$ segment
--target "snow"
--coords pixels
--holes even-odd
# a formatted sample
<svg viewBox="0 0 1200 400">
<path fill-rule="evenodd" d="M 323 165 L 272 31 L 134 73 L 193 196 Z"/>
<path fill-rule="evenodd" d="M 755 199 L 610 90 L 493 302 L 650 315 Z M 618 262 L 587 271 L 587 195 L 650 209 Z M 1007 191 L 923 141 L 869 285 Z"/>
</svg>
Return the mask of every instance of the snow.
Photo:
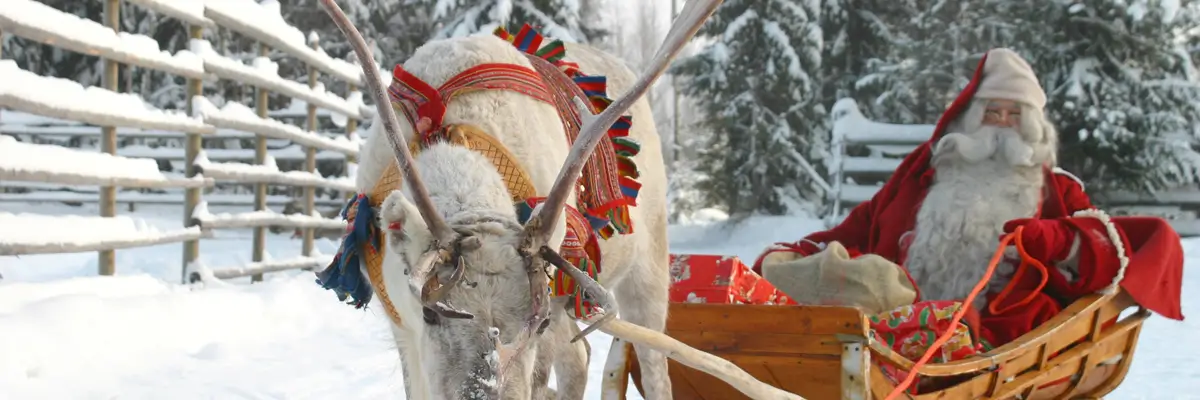
<svg viewBox="0 0 1200 400">
<path fill-rule="evenodd" d="M 264 165 L 258 165 L 235 163 L 215 163 L 210 161 L 202 150 L 195 162 L 195 166 L 201 170 L 204 175 L 215 179 L 249 183 L 263 182 L 282 185 L 322 187 L 338 190 L 351 191 L 356 191 L 355 180 L 351 177 L 345 177 L 327 178 L 315 172 L 298 171 L 279 171 L 274 158 L 268 155 Z"/>
<path fill-rule="evenodd" d="M 179 241 L 186 238 L 198 238 L 201 233 L 199 228 L 187 228 L 164 232 L 140 219 L 127 216 L 105 217 L 81 216 L 42 215 L 27 213 L 18 213 L 0 212 L 0 256 L 31 254 L 65 251 L 77 252 L 97 250 L 101 248 L 119 248 L 138 244 L 135 242 L 166 242 Z"/>
<path fill-rule="evenodd" d="M 919 144 L 929 139 L 933 133 L 934 125 L 913 125 L 882 123 L 869 120 L 862 114 L 854 100 L 850 98 L 844 98 L 837 101 L 831 109 L 831 114 L 833 118 L 833 142 L 844 140 L 848 142 L 867 143 Z"/>
<path fill-rule="evenodd" d="M 219 24 L 239 33 L 266 43 L 272 47 L 298 57 L 302 61 L 322 71 L 333 75 L 339 79 L 363 86 L 364 82 L 362 68 L 348 62 L 332 58 L 322 50 L 315 50 L 309 47 L 304 34 L 296 28 L 290 25 L 280 16 L 278 2 L 268 1 L 260 5 L 251 0 L 211 0 L 206 2 L 205 15 Z"/>
<path fill-rule="evenodd" d="M 266 274 L 264 283 L 248 284 L 249 278 L 180 285 L 180 245 L 117 251 L 117 277 L 96 277 L 95 254 L 48 255 L 0 259 L 0 355 L 0 398 L 148 399 L 259 398 L 316 399 L 326 397 L 388 399 L 404 398 L 402 375 L 385 315 L 375 303 L 361 311 L 339 303 L 331 292 L 314 283 L 312 272 L 295 270 Z M 1200 325 L 1194 318 L 1180 323 L 1155 316 L 1146 322 L 1129 375 L 1109 399 L 1185 399 L 1200 388 L 1200 374 L 1189 367 L 1200 353 L 1200 342 L 1181 339 L 1197 335 Z M 750 261 L 766 246 L 775 241 L 792 241 L 820 227 L 820 222 L 804 217 L 752 217 L 733 227 L 720 212 L 705 209 L 684 225 L 670 226 L 672 252 L 731 254 Z M 201 242 L 201 265 L 245 265 L 250 251 L 250 230 L 231 230 Z M 1200 303 L 1200 240 L 1186 240 L 1185 313 Z M 592 351 L 586 399 L 599 399 L 602 367 L 612 339 L 600 332 L 588 336 Z M 149 223 L 167 229 L 180 227 L 179 207 L 143 207 L 138 212 Z M 268 235 L 267 248 L 274 254 L 300 254 L 300 240 L 288 240 L 286 235 Z M 318 238 L 315 246 L 321 254 L 334 254 L 336 242 Z M 37 207 L 40 213 L 67 213 L 68 207 Z M 630 384 L 630 398 L 641 398 Z M 1163 378 L 1170 371 L 1176 378 Z M 73 210 L 84 214 L 95 210 Z"/>
<path fill-rule="evenodd" d="M 314 132 L 305 131 L 298 127 L 272 119 L 260 118 L 253 110 L 240 103 L 228 102 L 220 110 L 206 98 L 202 96 L 194 96 L 192 100 L 195 112 L 207 122 L 220 127 L 254 132 L 272 138 L 292 140 L 301 145 L 310 146 L 337 151 L 349 155 L 357 155 L 360 144 L 343 137 L 331 139 Z"/>
<path fill-rule="evenodd" d="M 329 255 L 322 255 L 318 253 L 311 256 L 299 256 L 283 260 L 267 260 L 234 267 L 210 268 L 203 266 L 195 266 L 190 272 L 196 274 L 196 277 L 208 283 L 220 280 L 266 273 L 306 268 L 323 268 L 332 262 L 333 256 Z"/>
<path fill-rule="evenodd" d="M 242 228 L 261 226 L 283 226 L 299 228 L 338 229 L 343 229 L 347 225 L 343 220 L 323 217 L 315 209 L 312 215 L 294 214 L 282 214 L 269 210 L 256 211 L 240 213 L 227 213 L 211 214 L 206 201 L 202 201 L 195 208 L 192 214 L 192 218 L 197 221 L 204 229 L 219 229 Z"/>
<path fill-rule="evenodd" d="M 189 24 L 196 24 L 207 28 L 214 26 L 213 22 L 204 16 L 204 12 L 206 0 L 192 0 L 188 1 L 168 0 L 124 0 L 130 3 L 135 4 L 147 9 L 152 10 L 182 21 Z"/>
<path fill-rule="evenodd" d="M 185 154 L 183 148 L 161 147 L 151 147 L 143 145 L 128 145 L 117 150 L 118 155 L 126 157 L 162 159 L 183 161 Z M 255 160 L 255 149 L 205 149 L 210 160 Z M 269 154 L 277 160 L 304 160 L 306 156 L 304 148 L 298 144 L 267 150 Z M 323 151 L 318 151 L 317 160 L 340 160 L 345 159 L 345 152 Z"/>
<path fill-rule="evenodd" d="M 183 50 L 173 55 L 160 49 L 156 40 L 147 36 L 115 31 L 97 22 L 69 14 L 34 0 L 5 0 L 4 7 L 0 7 L 0 29 L 13 34 L 80 53 L 95 55 L 115 60 L 122 63 L 156 69 L 191 78 L 202 78 L 204 74 L 203 66 L 199 59 L 189 51 Z"/>
<path fill-rule="evenodd" d="M 1180 11 L 1181 3 L 1179 0 L 1159 0 L 1159 5 L 1162 9 L 1163 15 L 1161 21 L 1165 24 L 1172 24 Z"/>
<path fill-rule="evenodd" d="M 54 125 L 42 126 L 19 124 L 0 123 L 0 133 L 15 135 L 24 135 L 37 136 L 40 140 L 55 137 L 70 137 L 74 136 L 87 137 L 97 137 L 102 135 L 102 127 L 96 126 L 68 125 Z M 187 134 L 183 132 L 155 129 L 142 129 L 126 127 L 119 127 L 115 130 L 119 138 L 129 138 L 133 137 L 146 138 L 169 138 L 180 139 L 185 138 Z M 227 129 L 216 129 L 214 135 L 223 138 L 233 138 L 252 139 L 256 137 L 254 133 Z M 344 135 L 344 133 L 322 133 L 328 136 Z M 0 118 L 0 120 L 7 122 L 8 118 Z"/>
<path fill-rule="evenodd" d="M 137 127 L 147 129 L 166 129 L 201 134 L 211 133 L 213 128 L 178 111 L 159 110 L 148 104 L 135 94 L 117 93 L 96 87 L 85 88 L 76 82 L 61 78 L 45 77 L 20 69 L 13 60 L 0 60 L 0 106 L 50 117 L 76 120 L 97 125 Z"/>
<path fill-rule="evenodd" d="M 130 159 L 103 153 L 82 151 L 60 146 L 22 143 L 9 136 L 0 136 L 0 179 L 68 183 L 80 183 L 84 182 L 102 184 L 123 183 L 122 186 L 133 186 L 137 182 L 142 187 L 157 187 L 188 184 L 198 187 L 206 182 L 202 177 L 191 179 L 180 179 L 168 177 L 159 171 L 157 163 L 150 159 Z"/>
<path fill-rule="evenodd" d="M 40 191 L 27 193 L 0 193 L 0 203 L 57 203 L 66 202 L 88 204 L 95 204 L 98 200 L 98 193 L 83 193 L 72 191 Z M 184 200 L 182 192 L 152 193 L 119 191 L 116 199 L 119 204 L 136 204 L 140 206 L 150 204 L 170 204 L 182 206 Z M 252 207 L 254 203 L 254 196 L 250 194 L 211 193 L 202 195 L 202 199 L 206 202 L 213 205 L 234 205 L 244 207 Z M 281 195 L 268 195 L 266 204 L 273 206 L 283 205 L 294 201 L 293 196 Z M 322 199 L 317 199 L 317 205 L 335 206 L 339 207 L 345 203 L 341 200 Z"/>
<path fill-rule="evenodd" d="M 215 51 L 209 41 L 202 39 L 190 39 L 189 48 L 202 59 L 205 69 L 223 79 L 233 80 L 246 85 L 260 87 L 313 103 L 320 107 L 358 119 L 362 118 L 359 106 L 326 90 L 322 87 L 313 88 L 301 83 L 282 78 L 278 74 L 278 64 L 265 57 L 257 57 L 253 59 L 253 65 L 249 66 L 221 55 Z"/>
</svg>

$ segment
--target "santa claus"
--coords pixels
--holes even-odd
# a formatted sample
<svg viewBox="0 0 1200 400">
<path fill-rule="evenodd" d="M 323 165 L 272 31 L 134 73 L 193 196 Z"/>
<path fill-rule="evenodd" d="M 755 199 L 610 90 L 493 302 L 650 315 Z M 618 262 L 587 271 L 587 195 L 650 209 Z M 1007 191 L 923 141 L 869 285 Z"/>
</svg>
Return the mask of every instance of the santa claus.
<svg viewBox="0 0 1200 400">
<path fill-rule="evenodd" d="M 887 183 L 870 200 L 855 207 L 843 222 L 828 231 L 816 232 L 795 243 L 781 243 L 765 251 L 753 268 L 760 273 L 765 258 L 781 251 L 803 257 L 822 252 L 828 242 L 839 242 L 851 255 L 876 254 L 902 267 L 917 290 L 917 300 L 964 300 L 984 275 L 1002 237 L 1024 226 L 1019 242 L 1025 257 L 1039 263 L 1008 262 L 1000 265 L 983 293 L 971 304 L 988 340 L 995 346 L 1007 342 L 1057 314 L 1067 303 L 1087 294 L 1104 290 L 1114 293 L 1119 283 L 1142 305 L 1172 319 L 1182 319 L 1179 303 L 1183 259 L 1177 236 L 1162 219 L 1134 218 L 1117 222 L 1093 207 L 1080 180 L 1055 166 L 1059 135 L 1044 114 L 1046 96 L 1029 64 L 1012 50 L 994 49 L 986 53 L 967 86 L 939 120 L 931 139 L 907 156 Z M 1020 272 L 1018 281 L 1012 281 L 1018 268 L 1035 268 L 1036 263 L 1047 268 Z"/>
</svg>

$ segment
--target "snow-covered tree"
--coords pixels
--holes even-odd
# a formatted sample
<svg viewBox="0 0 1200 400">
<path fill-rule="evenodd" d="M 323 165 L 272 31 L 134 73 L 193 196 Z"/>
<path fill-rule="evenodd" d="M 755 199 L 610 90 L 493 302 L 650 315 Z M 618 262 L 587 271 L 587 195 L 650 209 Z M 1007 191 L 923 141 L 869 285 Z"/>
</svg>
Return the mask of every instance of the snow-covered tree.
<svg viewBox="0 0 1200 400">
<path fill-rule="evenodd" d="M 1145 192 L 1197 182 L 1200 158 L 1193 149 L 1200 134 L 1200 82 L 1195 65 L 1185 50 L 1188 31 L 1200 25 L 1200 16 L 1195 1 L 1121 0 L 1086 0 L 1067 3 L 1056 1 L 1003 9 L 1001 13 L 1024 28 L 1019 36 L 1023 55 L 1028 57 L 1047 91 L 1049 116 L 1059 129 L 1062 142 L 1059 163 L 1085 180 L 1090 191 L 1100 192 L 1113 189 Z"/>
<path fill-rule="evenodd" d="M 581 14 L 582 8 L 578 0 L 435 0 L 433 17 L 440 25 L 432 38 L 460 37 L 476 34 L 490 34 L 496 28 L 502 26 L 511 29 L 518 28 L 526 23 L 538 29 L 547 36 L 564 41 L 587 43 L 594 39 L 601 39 L 605 33 L 589 23 L 584 23 Z"/>
<path fill-rule="evenodd" d="M 673 73 L 681 77 L 683 91 L 697 101 L 706 114 L 702 123 L 714 133 L 701 152 L 699 170 L 704 175 L 699 185 L 708 203 L 726 208 L 734 216 L 752 213 L 780 214 L 795 210 L 797 205 L 819 203 L 825 194 L 818 187 L 815 180 L 822 179 L 817 162 L 826 154 L 827 116 L 820 99 L 821 33 L 819 22 L 820 7 L 818 0 L 726 0 L 697 34 L 714 42 L 697 54 L 682 60 L 673 68 Z"/>
<path fill-rule="evenodd" d="M 888 19 L 898 14 L 897 9 L 904 6 L 903 2 L 895 0 L 827 0 L 823 2 L 821 25 L 824 36 L 822 67 L 823 84 L 822 99 L 824 104 L 830 106 L 839 99 L 848 97 L 853 98 L 860 104 L 869 104 L 872 98 L 866 91 L 860 89 L 857 81 L 868 74 L 867 61 L 874 59 L 886 59 L 893 50 L 893 45 L 898 42 L 896 35 L 901 28 Z"/>
<path fill-rule="evenodd" d="M 866 67 L 870 73 L 856 81 L 856 89 L 872 94 L 874 98 L 863 104 L 868 117 L 895 123 L 932 124 L 967 83 L 973 70 L 982 54 L 991 48 L 1010 46 L 1014 22 L 995 13 L 994 8 L 999 1 L 976 2 L 933 0 L 909 0 L 901 2 L 881 2 L 876 5 L 887 8 L 875 12 L 891 25 L 892 42 L 888 51 L 876 47 L 877 55 L 866 57 Z M 1015 5 L 1022 2 L 1006 2 Z"/>
</svg>

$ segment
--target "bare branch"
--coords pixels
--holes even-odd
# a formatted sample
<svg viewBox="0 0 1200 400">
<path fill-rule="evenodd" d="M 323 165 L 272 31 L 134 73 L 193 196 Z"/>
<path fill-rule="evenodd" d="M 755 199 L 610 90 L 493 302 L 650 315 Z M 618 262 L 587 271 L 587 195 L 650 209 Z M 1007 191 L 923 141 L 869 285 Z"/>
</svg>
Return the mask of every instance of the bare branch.
<svg viewBox="0 0 1200 400">
<path fill-rule="evenodd" d="M 655 80 L 665 71 L 669 64 L 723 0 L 692 0 L 687 2 L 668 33 L 664 43 L 631 89 L 623 96 L 608 106 L 601 114 L 593 117 L 582 99 L 573 99 L 585 122 L 540 212 L 527 222 L 525 235 L 533 237 L 533 241 L 526 244 L 532 245 L 531 251 L 548 241 L 562 212 L 563 207 L 581 172 L 586 161 L 612 124 L 646 93 Z"/>
<path fill-rule="evenodd" d="M 455 233 L 437 211 L 433 203 L 427 188 L 416 170 L 414 160 L 404 137 L 399 134 L 399 122 L 382 85 L 375 61 L 363 38 L 334 0 L 320 0 L 323 7 L 351 44 L 362 66 L 367 82 L 374 99 L 378 114 L 381 116 L 386 134 L 392 147 L 406 182 L 411 188 L 416 206 L 432 233 L 437 243 L 447 244 L 453 241 Z"/>
</svg>

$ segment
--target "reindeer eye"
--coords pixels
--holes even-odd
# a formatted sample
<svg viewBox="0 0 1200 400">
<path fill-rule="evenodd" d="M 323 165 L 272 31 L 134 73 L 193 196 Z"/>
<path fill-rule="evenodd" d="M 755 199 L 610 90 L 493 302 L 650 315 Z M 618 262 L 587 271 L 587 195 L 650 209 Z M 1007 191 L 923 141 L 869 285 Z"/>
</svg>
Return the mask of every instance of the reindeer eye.
<svg viewBox="0 0 1200 400">
<path fill-rule="evenodd" d="M 428 308 L 423 308 L 423 318 L 424 322 L 428 325 L 438 325 L 439 323 L 438 315 L 432 310 Z"/>
</svg>

